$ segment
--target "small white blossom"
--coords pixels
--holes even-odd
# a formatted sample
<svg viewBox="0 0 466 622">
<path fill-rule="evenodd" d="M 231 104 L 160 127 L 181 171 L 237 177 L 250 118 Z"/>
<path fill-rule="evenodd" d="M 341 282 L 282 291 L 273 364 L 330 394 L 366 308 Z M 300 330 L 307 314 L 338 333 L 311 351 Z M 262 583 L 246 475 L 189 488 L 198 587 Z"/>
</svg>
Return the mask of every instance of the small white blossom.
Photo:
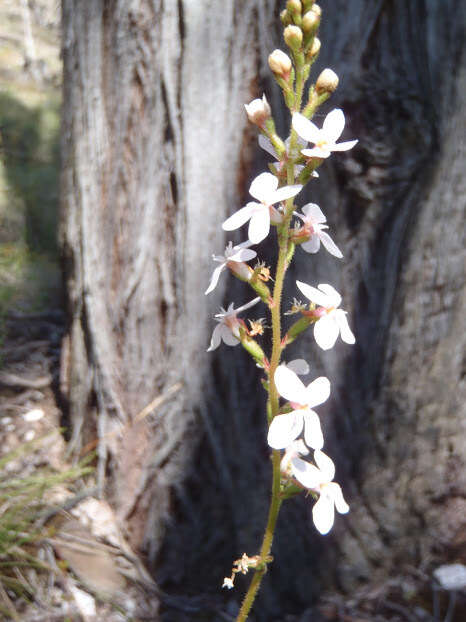
<svg viewBox="0 0 466 622">
<path fill-rule="evenodd" d="M 277 171 L 281 172 L 284 166 L 285 162 L 281 162 L 277 153 L 271 142 L 268 138 L 261 134 L 260 134 L 258 138 L 258 142 L 260 147 L 275 158 L 276 161 L 273 163 L 277 170 Z M 305 167 L 306 166 L 300 165 L 294 165 L 294 177 L 297 178 L 298 176 Z M 306 146 L 306 141 L 302 141 L 298 136 L 298 144 L 302 147 Z M 289 150 L 290 136 L 285 142 L 286 149 L 288 154 Z M 320 177 L 317 171 L 313 171 L 312 177 L 316 178 Z"/>
<path fill-rule="evenodd" d="M 249 240 L 233 247 L 232 242 L 229 242 L 225 249 L 224 256 L 212 255 L 213 260 L 220 263 L 220 265 L 213 272 L 210 283 L 205 293 L 206 295 L 215 289 L 221 274 L 227 267 L 231 261 L 232 262 L 239 264 L 250 260 L 256 257 L 257 253 L 254 251 L 248 248 L 251 244 Z"/>
<path fill-rule="evenodd" d="M 222 226 L 224 230 L 231 231 L 240 227 L 250 219 L 248 232 L 249 240 L 255 244 L 260 242 L 267 237 L 269 232 L 271 219 L 277 223 L 281 222 L 282 218 L 281 214 L 272 206 L 277 203 L 295 196 L 301 191 L 303 185 L 295 185 L 278 188 L 278 178 L 270 173 L 262 173 L 253 180 L 249 189 L 250 194 L 260 202 L 250 202 L 239 210 L 225 221 Z"/>
<path fill-rule="evenodd" d="M 319 305 L 317 312 L 321 313 L 321 316 L 314 325 L 314 336 L 317 343 L 323 350 L 327 350 L 333 347 L 339 334 L 344 342 L 348 344 L 355 344 L 355 338 L 348 324 L 346 316 L 346 312 L 338 308 L 341 302 L 341 296 L 330 284 L 319 284 L 317 289 L 303 282 L 297 281 L 296 283 L 301 292 L 312 302 Z"/>
<path fill-rule="evenodd" d="M 271 115 L 271 109 L 266 98 L 264 93 L 262 99 L 255 99 L 248 104 L 245 104 L 245 107 L 248 118 L 252 123 L 256 124 L 260 127 L 263 127 L 265 122 Z"/>
<path fill-rule="evenodd" d="M 228 577 L 225 577 L 222 586 L 222 588 L 232 589 L 234 586 L 234 584 L 232 578 Z"/>
<path fill-rule="evenodd" d="M 340 250 L 329 236 L 324 230 L 329 228 L 324 224 L 327 219 L 317 204 L 310 203 L 302 206 L 302 211 L 304 215 L 296 214 L 304 222 L 304 233 L 309 233 L 309 239 L 300 245 L 303 250 L 310 253 L 318 253 L 321 242 L 329 253 L 338 258 L 342 258 L 343 256 Z"/>
<path fill-rule="evenodd" d="M 344 112 L 340 109 L 334 109 L 325 118 L 322 129 L 320 129 L 311 121 L 299 113 L 293 113 L 292 123 L 293 127 L 300 137 L 306 141 L 314 143 L 315 147 L 311 149 L 305 149 L 300 152 L 307 157 L 327 158 L 335 151 L 347 151 L 356 145 L 359 140 L 354 140 L 340 143 L 336 143 L 343 131 L 345 124 Z"/>
<path fill-rule="evenodd" d="M 214 351 L 220 344 L 222 340 L 226 345 L 235 346 L 239 343 L 240 334 L 239 330 L 242 322 L 237 318 L 237 314 L 253 306 L 260 301 L 260 297 L 257 297 L 244 305 L 234 310 L 234 303 L 231 303 L 226 310 L 222 308 L 221 312 L 215 315 L 215 320 L 220 323 L 215 328 L 213 332 L 210 345 L 207 351 Z"/>
<path fill-rule="evenodd" d="M 291 470 L 294 477 L 304 486 L 310 490 L 319 493 L 319 498 L 313 508 L 313 521 L 318 531 L 323 535 L 327 534 L 333 526 L 335 509 L 342 514 L 349 512 L 349 507 L 344 498 L 340 485 L 332 481 L 335 474 L 335 467 L 333 462 L 326 454 L 319 450 L 314 451 L 314 460 L 317 466 L 315 466 L 300 458 L 296 455 L 296 451 L 290 457 Z"/>
<path fill-rule="evenodd" d="M 278 393 L 290 402 L 293 410 L 288 413 L 275 416 L 270 425 L 268 433 L 268 445 L 275 449 L 283 449 L 287 447 L 300 435 L 304 427 L 304 439 L 307 445 L 315 449 L 319 449 L 323 447 L 324 442 L 319 418 L 312 408 L 326 401 L 330 394 L 330 381 L 325 377 L 318 377 L 306 387 L 293 370 L 284 365 L 280 365 L 275 372 L 274 379 Z"/>
</svg>

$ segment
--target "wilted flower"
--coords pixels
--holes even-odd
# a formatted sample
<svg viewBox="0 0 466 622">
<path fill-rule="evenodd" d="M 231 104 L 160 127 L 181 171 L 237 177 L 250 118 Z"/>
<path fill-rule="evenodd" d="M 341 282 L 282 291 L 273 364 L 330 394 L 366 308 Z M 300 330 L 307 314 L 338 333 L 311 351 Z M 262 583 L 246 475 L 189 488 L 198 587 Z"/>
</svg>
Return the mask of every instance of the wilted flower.
<svg viewBox="0 0 466 622">
<path fill-rule="evenodd" d="M 292 120 L 293 127 L 300 137 L 305 140 L 314 143 L 315 147 L 311 149 L 305 149 L 300 152 L 307 157 L 328 158 L 333 151 L 345 151 L 350 149 L 356 145 L 358 141 L 354 140 L 340 143 L 336 143 L 343 131 L 345 124 L 344 112 L 340 109 L 334 109 L 325 118 L 322 129 L 320 129 L 311 121 L 299 113 L 294 113 Z"/>
<path fill-rule="evenodd" d="M 260 297 L 256 298 L 235 310 L 234 307 L 234 302 L 230 304 L 227 310 L 222 308 L 221 312 L 215 315 L 215 318 L 219 325 L 215 327 L 212 336 L 210 345 L 207 351 L 211 351 L 217 348 L 220 344 L 222 340 L 226 345 L 235 346 L 239 343 L 240 335 L 239 329 L 242 321 L 237 319 L 237 314 L 253 306 L 260 301 Z"/>
<path fill-rule="evenodd" d="M 297 280 L 296 283 L 301 292 L 312 302 L 320 306 L 315 311 L 321 314 L 321 316 L 314 325 L 314 336 L 317 343 L 322 349 L 327 350 L 333 347 L 339 334 L 344 342 L 350 344 L 355 344 L 355 339 L 354 335 L 349 327 L 346 316 L 346 312 L 338 308 L 341 302 L 341 296 L 330 284 L 319 284 L 318 289 Z"/>
<path fill-rule="evenodd" d="M 205 293 L 206 295 L 215 289 L 221 274 L 227 267 L 231 268 L 233 272 L 237 272 L 242 277 L 248 278 L 249 272 L 247 268 L 243 264 L 243 262 L 248 261 L 256 257 L 257 253 L 251 249 L 248 248 L 251 244 L 250 240 L 234 246 L 231 241 L 227 245 L 223 256 L 212 255 L 213 260 L 220 263 L 220 265 L 213 272 L 210 283 Z"/>
</svg>

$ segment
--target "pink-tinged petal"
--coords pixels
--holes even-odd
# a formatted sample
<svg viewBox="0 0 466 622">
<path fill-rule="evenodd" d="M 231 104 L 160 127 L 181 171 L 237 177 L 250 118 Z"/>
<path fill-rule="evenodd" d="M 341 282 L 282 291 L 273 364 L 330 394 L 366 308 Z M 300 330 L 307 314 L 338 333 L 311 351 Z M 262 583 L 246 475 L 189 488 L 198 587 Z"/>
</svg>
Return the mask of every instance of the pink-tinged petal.
<svg viewBox="0 0 466 622">
<path fill-rule="evenodd" d="M 248 231 L 248 235 L 251 242 L 255 244 L 259 243 L 268 236 L 270 228 L 270 216 L 269 209 L 262 205 L 262 209 L 255 211 L 250 220 Z"/>
<path fill-rule="evenodd" d="M 228 261 L 240 262 L 244 262 L 249 261 L 256 257 L 257 255 L 256 251 L 246 248 L 242 248 L 237 250 L 234 254 L 228 257 Z"/>
<path fill-rule="evenodd" d="M 322 535 L 326 535 L 331 529 L 334 523 L 334 506 L 333 499 L 325 495 L 321 495 L 319 499 L 314 506 L 312 512 L 314 525 Z"/>
<path fill-rule="evenodd" d="M 302 375 L 308 374 L 310 369 L 308 363 L 303 359 L 295 359 L 288 362 L 285 366 L 292 370 L 295 374 Z"/>
<path fill-rule="evenodd" d="M 209 347 L 206 352 L 209 352 L 215 350 L 220 345 L 221 341 L 221 326 L 220 324 L 215 327 L 215 328 L 212 334 L 211 341 Z"/>
<path fill-rule="evenodd" d="M 270 140 L 261 134 L 260 134 L 258 138 L 258 142 L 260 147 L 275 158 L 276 159 L 278 159 L 278 155 L 275 150 Z"/>
<path fill-rule="evenodd" d="M 303 426 L 303 417 L 299 411 L 292 411 L 294 412 L 275 416 L 270 425 L 267 439 L 269 446 L 275 449 L 283 449 L 289 446 L 297 437 L 301 433 Z"/>
<path fill-rule="evenodd" d="M 323 125 L 322 130 L 329 142 L 335 143 L 337 139 L 341 136 L 345 125 L 345 119 L 343 111 L 340 109 L 334 109 L 327 115 L 324 121 Z"/>
<path fill-rule="evenodd" d="M 301 404 L 306 404 L 307 394 L 306 387 L 291 368 L 285 365 L 279 365 L 275 372 L 274 379 L 278 393 L 287 400 Z"/>
<path fill-rule="evenodd" d="M 316 463 L 322 474 L 323 482 L 331 482 L 335 475 L 335 466 L 331 458 L 321 451 L 314 451 L 314 459 Z"/>
<path fill-rule="evenodd" d="M 349 512 L 349 506 L 344 499 L 342 491 L 340 485 L 334 482 L 330 482 L 326 487 L 326 491 L 329 497 L 333 498 L 334 503 L 337 510 L 340 514 L 345 514 Z"/>
<path fill-rule="evenodd" d="M 251 217 L 257 208 L 262 206 L 259 204 L 254 202 L 250 202 L 245 206 L 241 208 L 226 220 L 224 222 L 222 225 L 223 230 L 229 231 L 234 230 L 240 227 L 248 221 Z"/>
<path fill-rule="evenodd" d="M 310 203 L 303 206 L 302 209 L 303 214 L 305 214 L 307 220 L 314 224 L 321 224 L 326 222 L 326 218 L 318 205 L 313 203 Z"/>
<path fill-rule="evenodd" d="M 303 410 L 304 426 L 304 438 L 307 445 L 313 449 L 320 450 L 324 444 L 324 440 L 319 417 L 313 410 L 307 409 Z"/>
<path fill-rule="evenodd" d="M 205 292 L 205 296 L 206 295 L 213 291 L 215 288 L 218 282 L 220 276 L 222 272 L 226 267 L 226 263 L 224 263 L 214 269 L 209 286 Z"/>
<path fill-rule="evenodd" d="M 330 306 L 328 297 L 324 293 L 313 287 L 303 282 L 295 281 L 298 288 L 302 293 L 305 296 L 312 302 L 320 306 L 325 307 Z"/>
<path fill-rule="evenodd" d="M 330 254 L 338 258 L 344 257 L 340 250 L 330 237 L 326 232 L 321 231 L 319 234 L 320 239 L 323 245 Z"/>
<path fill-rule="evenodd" d="M 358 140 L 353 140 L 351 141 L 347 141 L 335 144 L 331 146 L 331 150 L 335 152 L 340 152 L 349 150 L 353 148 L 358 142 Z"/>
<path fill-rule="evenodd" d="M 318 469 L 301 458 L 295 456 L 291 459 L 292 471 L 294 477 L 304 486 L 309 489 L 318 489 L 321 483 L 321 475 Z"/>
<path fill-rule="evenodd" d="M 344 342 L 351 345 L 355 343 L 355 337 L 349 326 L 347 319 L 346 314 L 343 310 L 338 309 L 333 312 L 336 322 L 339 328 L 341 337 Z"/>
<path fill-rule="evenodd" d="M 300 152 L 306 157 L 310 157 L 308 158 L 314 157 L 324 159 L 330 157 L 331 153 L 330 149 L 325 149 L 321 147 L 315 147 L 311 149 L 305 149 Z"/>
<path fill-rule="evenodd" d="M 256 177 L 251 184 L 249 192 L 252 196 L 262 202 L 268 199 L 266 198 L 271 194 L 277 189 L 278 185 L 278 180 L 275 176 L 270 173 L 264 172 Z"/>
<path fill-rule="evenodd" d="M 292 124 L 293 128 L 297 133 L 300 137 L 306 141 L 315 143 L 320 140 L 320 130 L 315 124 L 299 113 L 294 113 L 292 119 Z"/>
<path fill-rule="evenodd" d="M 312 234 L 309 239 L 305 242 L 301 244 L 301 248 L 306 252 L 310 253 L 314 253 L 313 254 L 318 252 L 320 248 L 320 240 L 319 235 L 316 234 Z"/>
<path fill-rule="evenodd" d="M 327 315 L 319 319 L 314 326 L 314 336 L 317 344 L 324 350 L 328 350 L 333 347 L 337 339 L 339 332 L 338 326 L 334 320 Z"/>
<path fill-rule="evenodd" d="M 240 343 L 238 339 L 229 327 L 223 324 L 219 325 L 221 337 L 225 344 L 229 346 L 235 346 Z"/>
<path fill-rule="evenodd" d="M 295 185 L 286 186 L 282 187 L 273 192 L 268 198 L 267 203 L 271 205 L 284 200 L 291 198 L 295 196 L 299 193 L 303 186 L 299 184 Z"/>
<path fill-rule="evenodd" d="M 329 284 L 318 284 L 318 289 L 325 293 L 327 295 L 329 302 L 329 307 L 337 308 L 340 304 L 342 299 L 341 296 L 334 287 Z"/>
<path fill-rule="evenodd" d="M 305 404 L 311 408 L 319 405 L 325 402 L 329 398 L 330 394 L 331 387 L 330 382 L 327 377 L 319 377 L 312 381 L 306 388 L 306 399 Z"/>
</svg>

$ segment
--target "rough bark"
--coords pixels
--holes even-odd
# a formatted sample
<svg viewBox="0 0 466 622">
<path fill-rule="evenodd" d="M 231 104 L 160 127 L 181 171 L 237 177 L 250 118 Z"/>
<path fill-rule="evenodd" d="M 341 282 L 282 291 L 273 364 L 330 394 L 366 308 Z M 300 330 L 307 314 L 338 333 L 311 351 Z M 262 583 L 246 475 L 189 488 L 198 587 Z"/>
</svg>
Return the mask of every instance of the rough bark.
<svg viewBox="0 0 466 622">
<path fill-rule="evenodd" d="M 78 448 L 98 434 L 101 465 L 110 460 L 110 494 L 136 545 L 146 552 L 166 590 L 197 594 L 216 590 L 236 556 L 256 552 L 266 512 L 269 467 L 264 439 L 263 396 L 254 367 L 238 349 L 224 348 L 208 359 L 204 352 L 211 327 L 205 319 L 221 298 L 222 289 L 210 300 L 203 297 L 210 270 L 209 254 L 222 248 L 221 220 L 243 202 L 250 178 L 265 166 L 245 121 L 241 105 L 267 88 L 275 112 L 280 110 L 279 92 L 266 78 L 266 53 L 281 45 L 277 14 L 281 2 L 125 1 L 83 3 L 63 1 L 64 86 L 62 243 L 70 311 L 67 387 L 74 442 Z M 265 581 L 257 620 L 283 619 L 283 613 L 304 611 L 324 586 L 351 589 L 380 573 L 385 575 L 401 564 L 419 565 L 464 556 L 466 547 L 464 385 L 461 368 L 464 345 L 464 247 L 463 242 L 465 89 L 464 4 L 453 0 L 321 1 L 324 12 L 321 67 L 332 66 L 341 77 L 341 87 L 328 108 L 341 105 L 348 117 L 348 136 L 361 139 L 357 149 L 327 161 L 306 198 L 322 205 L 345 257 L 343 264 L 321 254 L 316 259 L 298 251 L 294 275 L 309 283 L 332 282 L 342 293 L 357 336 L 358 346 L 320 355 L 310 339 L 300 347 L 316 373 L 324 371 L 333 382 L 332 400 L 322 412 L 332 453 L 352 508 L 349 517 L 338 521 L 334 534 L 323 541 L 310 528 L 308 500 L 293 501 L 284 509 L 274 553 L 276 561 Z M 183 387 L 152 415 L 134 423 L 134 418 L 147 404 L 179 382 Z M 229 299 L 239 304 L 249 299 L 244 285 L 224 280 Z M 197 620 L 195 608 L 185 615 L 168 613 L 166 620 Z M 172 524 L 162 546 L 164 520 L 170 515 Z M 194 461 L 188 462 L 202 436 Z"/>
</svg>

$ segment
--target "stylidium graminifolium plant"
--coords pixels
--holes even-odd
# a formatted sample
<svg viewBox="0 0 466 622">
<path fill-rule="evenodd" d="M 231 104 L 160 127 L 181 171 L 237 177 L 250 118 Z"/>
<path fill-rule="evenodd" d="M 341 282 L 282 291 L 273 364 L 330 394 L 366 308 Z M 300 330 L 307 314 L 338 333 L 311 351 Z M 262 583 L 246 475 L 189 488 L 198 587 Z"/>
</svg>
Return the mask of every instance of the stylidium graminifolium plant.
<svg viewBox="0 0 466 622">
<path fill-rule="evenodd" d="M 262 545 L 258 554 L 251 557 L 245 554 L 234 562 L 231 576 L 224 579 L 223 587 L 233 588 L 236 573 L 255 572 L 237 617 L 237 622 L 246 621 L 268 564 L 273 560 L 270 553 L 280 507 L 285 500 L 302 492 L 308 492 L 315 501 L 312 511 L 314 526 L 323 536 L 332 529 L 336 511 L 343 515 L 349 511 L 340 486 L 334 481 L 335 467 L 330 457 L 323 452 L 324 440 L 319 416 L 314 409 L 327 400 L 331 392 L 330 381 L 325 377 L 318 377 L 306 385 L 298 376 L 309 372 L 309 365 L 301 359 L 285 363 L 281 357 L 287 347 L 312 326 L 316 344 L 325 351 L 331 349 L 339 337 L 347 344 L 355 344 L 355 338 L 349 326 L 345 311 L 340 308 L 341 296 L 332 285 L 325 283 L 314 286 L 297 280 L 296 287 L 309 302 L 305 304 L 294 300 L 290 310 L 282 312 L 282 293 L 285 276 L 297 245 L 310 254 L 319 252 L 322 247 L 338 260 L 344 256 L 327 232 L 327 218 L 318 205 L 310 202 L 299 209 L 295 203 L 305 185 L 319 176 L 316 169 L 333 153 L 352 149 L 358 140 L 338 142 L 346 124 L 342 109 L 334 109 L 327 114 L 320 129 L 311 119 L 317 110 L 338 87 L 338 76 L 330 69 L 323 70 L 315 82 L 306 87 L 311 67 L 318 55 L 321 45 L 316 35 L 321 19 L 322 9 L 312 0 L 288 0 L 280 16 L 284 27 L 284 39 L 289 51 L 274 50 L 269 57 L 269 66 L 281 90 L 291 117 L 290 135 L 284 140 L 277 135 L 271 108 L 264 95 L 244 106 L 249 120 L 260 129 L 259 146 L 274 158 L 267 172 L 260 173 L 251 183 L 249 193 L 253 199 L 225 220 L 222 226 L 225 231 L 233 231 L 248 223 L 248 240 L 235 246 L 229 242 L 222 256 L 212 255 L 217 264 L 205 293 L 210 294 L 215 288 L 222 273 L 228 270 L 252 289 L 256 297 L 235 310 L 233 302 L 214 317 L 217 322 L 208 351 L 216 349 L 223 342 L 228 346 L 242 345 L 266 375 L 264 385 L 268 394 L 266 417 L 268 424 L 267 442 L 271 449 L 273 469 L 271 502 Z M 270 312 L 272 336 L 271 351 L 267 356 L 256 338 L 264 333 L 263 320 L 247 321 L 238 316 L 262 301 Z M 274 228 L 276 232 L 278 254 L 274 273 L 260 260 L 253 266 L 248 263 L 258 256 L 250 247 L 264 241 Z M 282 332 L 282 314 L 298 316 L 286 332 Z"/>
</svg>

